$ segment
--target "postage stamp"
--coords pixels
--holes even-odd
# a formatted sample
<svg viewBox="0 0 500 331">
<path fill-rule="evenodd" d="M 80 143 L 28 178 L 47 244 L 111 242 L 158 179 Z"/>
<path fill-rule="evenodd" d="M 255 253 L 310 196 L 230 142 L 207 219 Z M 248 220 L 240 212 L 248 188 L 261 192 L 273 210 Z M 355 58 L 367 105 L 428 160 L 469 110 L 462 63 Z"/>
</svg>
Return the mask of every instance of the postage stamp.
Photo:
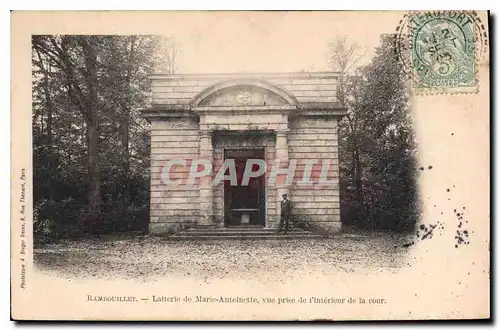
<svg viewBox="0 0 500 331">
<path fill-rule="evenodd" d="M 483 38 L 486 34 L 483 24 L 474 12 L 460 11 L 428 11 L 426 12 L 409 12 L 403 21 L 402 25 L 398 27 L 399 49 L 402 60 L 411 78 L 411 84 L 416 94 L 455 93 L 474 93 L 478 91 L 477 71 L 478 61 L 485 47 Z"/>
</svg>

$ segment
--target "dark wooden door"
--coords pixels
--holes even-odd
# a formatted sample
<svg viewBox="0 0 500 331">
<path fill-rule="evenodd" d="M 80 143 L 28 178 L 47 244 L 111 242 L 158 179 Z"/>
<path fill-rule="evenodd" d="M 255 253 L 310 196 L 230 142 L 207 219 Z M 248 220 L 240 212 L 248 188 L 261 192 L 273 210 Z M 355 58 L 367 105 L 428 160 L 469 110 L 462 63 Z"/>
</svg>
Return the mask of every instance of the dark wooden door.
<svg viewBox="0 0 500 331">
<path fill-rule="evenodd" d="M 236 170 L 237 185 L 231 185 L 230 180 L 225 180 L 224 185 L 225 226 L 232 226 L 243 225 L 242 222 L 248 221 L 248 224 L 265 226 L 265 174 L 255 178 L 250 178 L 248 185 L 242 185 L 243 174 L 248 159 L 260 159 L 265 160 L 265 153 L 264 149 L 245 149 L 243 150 L 225 150 L 224 155 L 224 159 L 234 159 Z M 226 171 L 226 175 L 230 174 Z M 254 171 L 258 170 L 255 167 Z"/>
</svg>

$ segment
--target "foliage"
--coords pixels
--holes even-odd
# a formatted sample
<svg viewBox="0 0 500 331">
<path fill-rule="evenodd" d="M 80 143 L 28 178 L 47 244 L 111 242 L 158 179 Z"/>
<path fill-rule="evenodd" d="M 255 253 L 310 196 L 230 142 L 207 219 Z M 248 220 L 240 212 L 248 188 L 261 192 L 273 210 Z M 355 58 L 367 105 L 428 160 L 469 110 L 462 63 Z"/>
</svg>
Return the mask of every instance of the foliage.
<svg viewBox="0 0 500 331">
<path fill-rule="evenodd" d="M 160 54 L 161 40 L 153 36 L 63 36 L 32 36 L 33 84 L 33 138 L 35 241 L 42 242 L 63 237 L 73 237 L 88 232 L 94 233 L 144 229 L 148 220 L 148 169 L 149 163 L 148 124 L 138 113 L 139 108 L 147 106 L 149 101 L 149 76 L 161 62 Z"/>
<path fill-rule="evenodd" d="M 378 229 L 388 229 L 401 231 L 413 229 L 419 213 L 415 163 L 416 157 L 416 147 L 411 124 L 409 94 L 401 62 L 397 61 L 393 36 L 384 36 L 370 64 L 361 68 L 354 74 L 344 75 L 342 99 L 347 110 L 347 116 L 339 123 L 340 167 L 340 182 L 343 223 L 365 228 Z"/>
</svg>

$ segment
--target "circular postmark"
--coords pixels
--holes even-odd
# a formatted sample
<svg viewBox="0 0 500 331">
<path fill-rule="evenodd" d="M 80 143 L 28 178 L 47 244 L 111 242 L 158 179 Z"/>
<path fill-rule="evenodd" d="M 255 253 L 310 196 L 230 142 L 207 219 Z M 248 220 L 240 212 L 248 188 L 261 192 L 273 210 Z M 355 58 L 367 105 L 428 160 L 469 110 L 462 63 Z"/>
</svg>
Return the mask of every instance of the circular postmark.
<svg viewBox="0 0 500 331">
<path fill-rule="evenodd" d="M 431 11 L 429 12 L 410 12 L 405 15 L 398 26 L 396 36 L 396 49 L 405 71 L 409 76 L 415 89 L 430 92 L 477 92 L 477 70 L 478 60 L 484 53 L 488 42 L 486 30 L 479 16 L 475 12 L 457 11 Z"/>
</svg>

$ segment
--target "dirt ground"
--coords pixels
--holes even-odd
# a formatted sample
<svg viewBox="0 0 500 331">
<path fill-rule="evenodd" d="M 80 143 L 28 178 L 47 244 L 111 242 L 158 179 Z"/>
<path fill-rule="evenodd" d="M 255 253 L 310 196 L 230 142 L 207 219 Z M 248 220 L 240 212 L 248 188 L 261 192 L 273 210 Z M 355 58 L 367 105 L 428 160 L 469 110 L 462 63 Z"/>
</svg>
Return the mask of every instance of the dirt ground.
<svg viewBox="0 0 500 331">
<path fill-rule="evenodd" d="M 184 241 L 173 241 L 166 238 L 147 236 L 112 236 L 72 241 L 65 241 L 35 249 L 34 256 L 35 267 L 41 272 L 67 278 L 126 279 L 148 281 L 156 277 L 172 276 L 176 277 L 195 276 L 207 279 L 218 278 L 243 279 L 261 277 L 266 280 L 271 275 L 279 274 L 282 279 L 315 275 L 324 276 L 341 273 L 371 274 L 381 272 L 391 272 L 408 264 L 408 254 L 415 236 L 389 233 L 366 233 L 364 234 L 347 234 L 327 239 L 305 239 L 272 241 L 268 240 Z"/>
</svg>

